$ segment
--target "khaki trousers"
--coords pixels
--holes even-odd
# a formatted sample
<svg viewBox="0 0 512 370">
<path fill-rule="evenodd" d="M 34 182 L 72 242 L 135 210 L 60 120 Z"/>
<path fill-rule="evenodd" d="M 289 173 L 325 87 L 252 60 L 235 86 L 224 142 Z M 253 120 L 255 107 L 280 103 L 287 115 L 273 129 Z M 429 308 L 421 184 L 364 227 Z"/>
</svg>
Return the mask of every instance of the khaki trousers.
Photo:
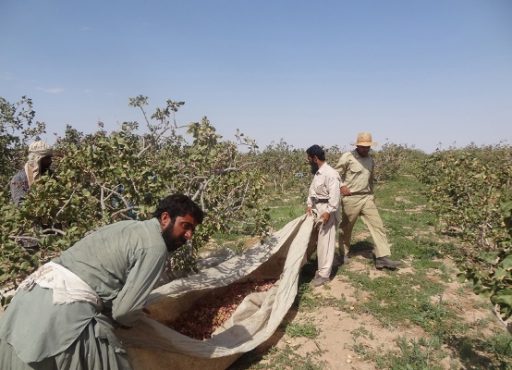
<svg viewBox="0 0 512 370">
<path fill-rule="evenodd" d="M 339 239 L 340 251 L 342 244 L 345 256 L 349 253 L 351 237 L 353 228 L 358 217 L 361 216 L 362 220 L 368 228 L 374 243 L 374 253 L 377 258 L 390 255 L 390 245 L 387 239 L 383 223 L 381 219 L 374 201 L 374 195 L 352 195 L 352 196 L 342 196 L 342 219 L 340 225 L 340 232 Z"/>
<path fill-rule="evenodd" d="M 329 220 L 326 224 L 319 225 L 317 248 L 317 253 L 318 269 L 316 275 L 325 278 L 329 278 L 332 268 L 336 244 L 336 226 L 338 221 L 337 212 L 331 212 Z M 319 216 L 325 212 L 327 208 L 327 204 L 320 203 L 315 206 Z"/>
</svg>

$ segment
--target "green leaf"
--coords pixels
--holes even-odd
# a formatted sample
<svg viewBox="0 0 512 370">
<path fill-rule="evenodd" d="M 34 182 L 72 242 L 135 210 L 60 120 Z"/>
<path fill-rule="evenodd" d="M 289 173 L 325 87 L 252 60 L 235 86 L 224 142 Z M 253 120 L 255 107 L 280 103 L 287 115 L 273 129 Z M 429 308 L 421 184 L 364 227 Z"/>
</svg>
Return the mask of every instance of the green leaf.
<svg viewBox="0 0 512 370">
<path fill-rule="evenodd" d="M 512 307 L 512 294 L 510 293 L 506 294 L 502 292 L 495 295 L 491 298 L 492 302 L 496 304 L 505 305 L 509 307 Z"/>
<path fill-rule="evenodd" d="M 504 269 L 508 269 L 507 270 L 512 268 L 512 254 L 511 254 L 507 256 L 500 264 Z"/>
</svg>

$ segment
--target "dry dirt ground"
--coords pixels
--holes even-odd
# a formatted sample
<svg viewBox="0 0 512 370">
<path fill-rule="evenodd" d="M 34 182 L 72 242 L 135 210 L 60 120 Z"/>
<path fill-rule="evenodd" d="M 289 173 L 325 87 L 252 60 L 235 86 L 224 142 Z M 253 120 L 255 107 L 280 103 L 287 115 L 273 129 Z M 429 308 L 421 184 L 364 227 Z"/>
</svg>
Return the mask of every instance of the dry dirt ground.
<svg viewBox="0 0 512 370">
<path fill-rule="evenodd" d="M 309 358 L 316 367 L 327 370 L 352 369 L 362 370 L 380 369 L 375 361 L 365 359 L 361 353 L 369 352 L 374 353 L 399 352 L 397 339 L 401 338 L 418 341 L 427 336 L 420 326 L 408 324 L 398 327 L 386 327 L 372 315 L 364 313 L 356 313 L 353 305 L 360 304 L 367 299 L 368 293 L 357 288 L 348 279 L 341 275 L 337 275 L 325 286 L 314 288 L 313 292 L 319 300 L 330 299 L 344 301 L 343 308 L 329 306 L 321 307 L 311 310 L 299 310 L 292 308 L 285 319 L 286 323 L 308 323 L 317 328 L 319 335 L 313 339 L 288 335 L 283 329 L 274 335 L 274 339 L 256 349 L 252 356 L 261 356 L 258 361 L 251 360 L 249 364 L 242 358 L 230 369 L 273 369 L 277 368 L 308 369 L 308 366 L 294 364 L 292 359 L 289 365 L 275 364 L 275 356 L 268 352 L 272 346 L 275 353 L 292 349 L 293 355 L 305 359 Z M 484 321 L 487 328 L 479 335 L 490 335 L 503 330 L 499 321 L 489 308 L 488 300 L 474 294 L 469 286 L 456 282 L 457 269 L 451 260 L 447 259 L 443 261 L 453 279 L 445 285 L 445 289 L 442 295 L 431 297 L 435 301 L 441 301 L 456 311 L 458 316 L 468 324 L 468 328 L 483 326 L 473 324 Z M 450 369 L 461 369 L 474 368 L 465 366 L 457 352 L 443 344 L 442 350 L 446 355 L 440 360 L 436 361 L 435 368 Z M 348 264 L 339 268 L 368 273 L 373 279 L 387 273 L 371 268 L 364 257 L 359 256 L 350 260 Z M 401 274 L 412 273 L 412 267 L 405 267 L 392 273 Z M 433 273 L 427 278 L 440 282 L 440 277 Z"/>
</svg>

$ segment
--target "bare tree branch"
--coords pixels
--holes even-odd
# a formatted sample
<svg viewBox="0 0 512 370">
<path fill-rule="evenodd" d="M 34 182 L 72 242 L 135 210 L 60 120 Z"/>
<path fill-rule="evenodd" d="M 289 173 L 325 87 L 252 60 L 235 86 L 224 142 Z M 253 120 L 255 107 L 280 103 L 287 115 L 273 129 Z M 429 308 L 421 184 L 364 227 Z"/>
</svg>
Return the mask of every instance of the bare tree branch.
<svg viewBox="0 0 512 370">
<path fill-rule="evenodd" d="M 100 201 L 102 214 L 106 207 L 105 206 L 104 191 L 104 187 L 102 186 L 100 186 Z"/>
<path fill-rule="evenodd" d="M 136 208 L 134 207 L 128 207 L 117 211 L 113 213 L 112 213 L 111 217 L 113 218 L 118 215 L 120 214 L 125 219 L 131 220 L 132 218 L 126 215 L 124 212 L 127 212 L 132 210 Z"/>
<path fill-rule="evenodd" d="M 67 235 L 65 234 L 67 233 L 62 230 L 54 228 L 48 228 L 41 231 L 44 233 L 53 232 L 54 234 Z"/>
<path fill-rule="evenodd" d="M 126 200 L 122 194 L 118 192 L 103 185 L 99 185 L 103 188 L 111 193 L 111 194 L 108 195 L 106 199 L 107 199 L 113 194 L 118 196 L 123 202 L 126 208 L 127 208 L 131 207 L 129 202 Z"/>
<path fill-rule="evenodd" d="M 40 243 L 40 239 L 36 238 L 37 237 L 23 236 L 9 236 L 10 239 L 15 240 L 20 240 L 35 241 L 39 243 Z"/>
<path fill-rule="evenodd" d="M 76 189 L 74 189 L 71 194 L 69 198 L 67 200 L 59 210 L 58 212 L 57 212 L 55 217 L 58 217 L 63 211 L 71 201 L 72 198 L 76 191 Z"/>
</svg>

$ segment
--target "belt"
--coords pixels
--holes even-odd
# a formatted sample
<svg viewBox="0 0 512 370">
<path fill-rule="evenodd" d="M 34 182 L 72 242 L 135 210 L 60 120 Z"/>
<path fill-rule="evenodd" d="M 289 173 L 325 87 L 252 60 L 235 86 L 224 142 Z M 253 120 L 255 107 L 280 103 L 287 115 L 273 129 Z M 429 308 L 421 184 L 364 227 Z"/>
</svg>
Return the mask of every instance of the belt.
<svg viewBox="0 0 512 370">
<path fill-rule="evenodd" d="M 373 193 L 369 192 L 351 192 L 350 196 L 351 194 L 351 196 L 356 195 L 369 195 Z"/>
<path fill-rule="evenodd" d="M 313 198 L 313 202 L 316 203 L 328 203 L 329 201 L 329 199 L 325 199 Z"/>
</svg>

